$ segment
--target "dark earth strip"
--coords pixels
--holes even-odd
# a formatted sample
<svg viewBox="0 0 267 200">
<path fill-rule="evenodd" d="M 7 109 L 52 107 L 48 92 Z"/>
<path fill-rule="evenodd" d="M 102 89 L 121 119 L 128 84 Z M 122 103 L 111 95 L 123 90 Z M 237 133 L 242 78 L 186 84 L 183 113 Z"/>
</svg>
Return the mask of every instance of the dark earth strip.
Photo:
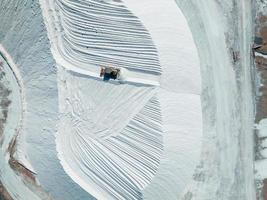
<svg viewBox="0 0 267 200">
<path fill-rule="evenodd" d="M 1 182 L 0 183 L 0 200 L 13 200 L 11 196 L 10 196 L 8 192 L 5 188 Z"/>
<path fill-rule="evenodd" d="M 3 78 L 5 77 L 5 73 L 3 70 L 2 66 L 0 66 L 0 113 L 1 111 L 0 120 L 0 146 L 2 146 L 4 140 L 4 136 L 3 134 L 4 130 L 4 126 L 6 122 L 8 115 L 8 109 L 11 102 L 8 97 L 11 92 L 5 85 Z M 0 200 L 13 200 L 11 196 L 10 196 L 8 192 L 0 181 Z"/>
<path fill-rule="evenodd" d="M 16 151 L 17 140 L 17 136 L 15 136 L 11 141 L 8 148 L 8 151 L 10 155 L 9 164 L 12 169 L 19 175 L 22 175 L 25 180 L 29 181 L 32 185 L 36 185 L 37 184 L 36 179 L 33 172 L 32 172 L 17 161 L 14 157 L 14 155 Z"/>
<path fill-rule="evenodd" d="M 257 96 L 256 107 L 256 112 L 255 123 L 258 124 L 262 119 L 267 118 L 267 59 L 263 57 L 259 56 L 255 56 L 255 63 L 256 69 L 260 76 L 260 79 L 261 85 L 259 89 L 259 96 Z M 267 55 L 267 16 L 261 13 L 260 13 L 256 19 L 255 38 L 255 44 L 263 46 L 256 50 L 258 52 L 262 54 Z M 257 195 L 257 199 L 262 199 L 267 200 L 267 179 L 264 179 L 262 184 L 263 186 L 261 190 Z M 257 137 L 257 134 L 255 134 L 255 145 L 256 149 L 255 150 L 255 154 L 256 160 L 261 159 L 263 159 L 261 155 L 259 153 L 261 147 L 260 146 L 262 139 Z"/>
<path fill-rule="evenodd" d="M 1 66 L 0 67 L 0 107 L 1 111 L 0 122 L 0 137 L 1 139 L 2 140 L 4 128 L 4 125 L 6 122 L 8 114 L 8 109 L 11 102 L 8 97 L 11 92 L 5 85 L 3 82 L 3 77 L 5 76 L 5 72 L 3 70 Z M 1 140 L 0 144 L 3 142 Z"/>
</svg>

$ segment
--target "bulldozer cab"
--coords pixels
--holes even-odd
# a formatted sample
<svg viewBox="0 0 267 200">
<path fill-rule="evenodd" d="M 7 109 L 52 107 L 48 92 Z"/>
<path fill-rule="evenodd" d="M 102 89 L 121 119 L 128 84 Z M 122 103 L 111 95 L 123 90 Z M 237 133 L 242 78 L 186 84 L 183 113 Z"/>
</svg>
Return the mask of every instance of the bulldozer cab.
<svg viewBox="0 0 267 200">
<path fill-rule="evenodd" d="M 103 77 L 103 81 L 109 81 L 111 79 L 115 80 L 118 79 L 118 78 L 120 74 L 120 70 L 119 68 L 111 67 L 101 67 L 100 76 L 101 77 Z"/>
</svg>

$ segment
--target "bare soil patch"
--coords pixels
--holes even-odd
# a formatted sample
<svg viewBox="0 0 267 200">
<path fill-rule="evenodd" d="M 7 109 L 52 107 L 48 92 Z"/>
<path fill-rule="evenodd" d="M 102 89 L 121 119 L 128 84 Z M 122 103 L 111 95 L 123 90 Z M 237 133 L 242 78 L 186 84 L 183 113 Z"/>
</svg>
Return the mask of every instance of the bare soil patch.
<svg viewBox="0 0 267 200">
<path fill-rule="evenodd" d="M 260 123 L 258 122 L 262 119 L 267 118 L 267 59 L 261 56 L 256 56 L 255 59 L 255 64 L 256 68 L 260 75 L 261 83 L 261 87 L 259 88 L 260 96 L 257 97 L 256 108 L 256 112 L 255 123 Z M 256 19 L 256 39 L 261 42 L 262 47 L 256 50 L 257 51 L 263 54 L 267 54 L 267 16 L 262 14 L 258 17 L 260 18 Z M 267 178 L 262 181 L 263 186 L 259 195 L 261 195 L 264 200 L 267 200 Z M 261 139 L 256 137 L 256 147 L 258 147 L 259 143 Z M 257 154 L 257 149 L 256 150 L 256 156 Z"/>
<path fill-rule="evenodd" d="M 263 200 L 267 200 L 267 179 L 264 179 L 263 182 L 263 187 L 262 192 Z"/>
<path fill-rule="evenodd" d="M 31 184 L 36 185 L 37 183 L 34 173 L 32 172 L 20 163 L 14 158 L 14 154 L 16 150 L 17 138 L 18 137 L 14 137 L 10 143 L 8 149 L 8 151 L 10 155 L 9 164 L 12 169 L 20 175 L 24 177 L 23 178 L 31 183 Z"/>
<path fill-rule="evenodd" d="M 260 72 L 261 77 L 261 81 L 262 85 L 259 90 L 261 94 L 261 96 L 259 96 L 257 103 L 256 122 L 257 124 L 261 119 L 266 118 L 267 118 L 267 59 L 260 56 L 256 56 L 255 59 L 255 61 L 258 72 Z"/>
<path fill-rule="evenodd" d="M 259 18 L 259 21 L 262 25 L 262 23 L 267 22 L 267 16 L 263 15 L 262 14 Z"/>
<path fill-rule="evenodd" d="M 13 199 L 8 192 L 1 182 L 0 183 L 0 199 L 7 200 L 13 200 Z"/>
</svg>

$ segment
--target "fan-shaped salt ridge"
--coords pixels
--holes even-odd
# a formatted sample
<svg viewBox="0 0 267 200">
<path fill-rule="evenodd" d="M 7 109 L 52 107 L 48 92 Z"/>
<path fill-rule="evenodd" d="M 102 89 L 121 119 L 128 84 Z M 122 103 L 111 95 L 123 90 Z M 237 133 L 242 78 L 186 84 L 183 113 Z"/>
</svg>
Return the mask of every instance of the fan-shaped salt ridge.
<svg viewBox="0 0 267 200">
<path fill-rule="evenodd" d="M 58 19 L 60 23 L 56 23 L 56 25 L 60 31 L 58 35 L 59 38 L 58 49 L 61 55 L 64 59 L 78 67 L 81 67 L 88 70 L 92 70 L 93 66 L 99 66 L 114 65 L 134 70 L 139 70 L 151 73 L 160 73 L 160 67 L 155 46 L 154 45 L 148 32 L 139 20 L 122 4 L 113 4 L 103 1 L 94 0 L 88 1 L 56 0 L 55 7 Z"/>
<path fill-rule="evenodd" d="M 160 162 L 160 156 L 163 150 L 160 106 L 153 88 L 149 87 L 134 87 L 126 84 L 122 85 L 104 84 L 98 80 L 75 77 L 66 73 L 66 80 L 62 88 L 62 102 L 68 102 L 62 109 L 61 123 L 59 127 L 59 133 L 57 137 L 58 149 L 60 153 L 60 159 L 63 160 L 70 170 L 79 169 L 74 173 L 86 182 L 86 188 L 90 187 L 88 191 L 101 199 L 142 199 L 142 195 L 141 191 L 152 179 L 155 174 Z M 71 84 L 74 82 L 78 82 L 78 84 Z"/>
<path fill-rule="evenodd" d="M 198 93 L 200 86 L 198 79 L 193 85 L 191 78 L 184 88 L 179 83 L 188 80 L 182 77 L 181 72 L 185 73 L 188 69 L 194 72 L 194 78 L 199 74 L 197 55 L 191 34 L 181 13 L 172 15 L 182 20 L 174 26 L 183 26 L 182 30 L 176 30 L 170 22 L 164 30 L 156 26 L 150 27 L 156 37 L 164 66 L 159 66 L 157 51 L 149 34 L 138 18 L 133 15 L 123 3 L 112 1 L 68 1 L 64 0 L 50 1 L 40 0 L 52 48 L 53 55 L 57 63 L 60 121 L 56 138 L 58 155 L 63 168 L 72 179 L 95 198 L 103 200 L 120 199 L 162 199 L 167 200 L 176 198 L 186 185 L 192 176 L 196 164 L 198 160 L 201 130 L 201 116 L 200 99 Z M 109 64 L 121 65 L 129 70 L 130 81 L 123 85 L 113 81 L 106 83 L 99 78 L 97 65 L 107 65 Z M 178 10 L 174 2 L 159 1 L 157 5 L 161 5 L 165 10 L 172 9 L 172 14 Z M 178 37 L 180 32 L 190 37 L 171 45 L 171 38 Z M 191 57 L 193 64 L 187 59 L 177 59 L 177 55 Z M 170 77 L 166 74 L 172 74 L 171 83 L 167 81 Z M 169 20 L 162 15 L 158 15 L 160 19 Z M 176 63 L 183 60 L 177 69 Z M 161 43 L 162 35 L 166 36 Z M 159 38 L 158 30 L 162 31 Z M 163 68 L 163 73 L 160 78 L 161 72 Z"/>
</svg>

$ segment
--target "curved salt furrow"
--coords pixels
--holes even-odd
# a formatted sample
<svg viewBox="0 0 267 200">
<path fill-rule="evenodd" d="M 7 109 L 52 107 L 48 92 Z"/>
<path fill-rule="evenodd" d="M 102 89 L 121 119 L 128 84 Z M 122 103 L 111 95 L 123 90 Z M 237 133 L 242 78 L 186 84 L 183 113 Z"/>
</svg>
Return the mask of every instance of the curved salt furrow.
<svg viewBox="0 0 267 200">
<path fill-rule="evenodd" d="M 56 24 L 61 32 L 58 35 L 58 42 L 57 46 L 62 58 L 76 67 L 94 71 L 93 66 L 102 66 L 113 65 L 148 73 L 159 74 L 161 71 L 155 47 L 148 32 L 139 20 L 122 4 L 112 4 L 108 2 L 94 0 L 88 1 L 82 0 L 78 1 L 62 0 L 57 0 L 55 4 L 56 16 L 60 22 Z"/>
<path fill-rule="evenodd" d="M 29 170 L 33 172 L 35 172 L 33 168 L 26 157 L 25 152 L 25 133 L 23 133 L 23 121 L 25 117 L 26 107 L 25 87 L 24 87 L 21 75 L 19 69 L 16 65 L 11 57 L 5 48 L 0 43 L 0 55 L 2 55 L 4 60 L 7 62 L 9 67 L 12 71 L 16 79 L 20 94 L 20 102 L 21 106 L 20 120 L 15 132 L 16 132 L 13 137 L 17 137 L 17 149 L 14 156 L 15 156 L 18 161 L 19 162 Z"/>
<path fill-rule="evenodd" d="M 66 82 L 61 91 L 67 104 L 62 109 L 62 115 L 57 140 L 59 155 L 65 169 L 70 174 L 75 174 L 78 178 L 73 177 L 75 181 L 83 180 L 85 183 L 84 188 L 98 199 L 142 199 L 142 191 L 151 181 L 156 172 L 160 162 L 160 157 L 163 150 L 161 116 L 159 102 L 155 96 L 155 91 L 150 87 L 135 87 L 127 85 L 122 85 L 116 86 L 89 79 L 80 80 L 80 77 L 72 77 L 66 73 Z M 80 83 L 72 85 L 73 81 Z M 91 92 L 86 94 L 86 90 L 90 90 Z"/>
</svg>

